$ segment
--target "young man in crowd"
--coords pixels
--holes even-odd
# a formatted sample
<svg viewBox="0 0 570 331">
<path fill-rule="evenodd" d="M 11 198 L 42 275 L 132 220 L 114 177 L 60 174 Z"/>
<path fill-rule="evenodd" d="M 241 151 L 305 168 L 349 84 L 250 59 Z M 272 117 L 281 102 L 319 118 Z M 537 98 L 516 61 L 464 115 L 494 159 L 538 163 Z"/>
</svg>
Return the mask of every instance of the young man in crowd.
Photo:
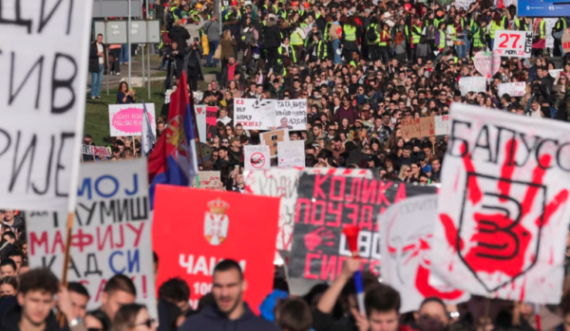
<svg viewBox="0 0 570 331">
<path fill-rule="evenodd" d="M 68 291 L 71 304 L 74 314 L 77 318 L 84 319 L 87 313 L 87 305 L 89 301 L 90 297 L 88 290 L 81 283 L 77 282 L 69 282 L 67 286 Z"/>
<path fill-rule="evenodd" d="M 16 265 L 14 261 L 10 259 L 5 259 L 0 262 L 0 278 L 3 278 L 13 276 L 17 276 L 17 269 Z"/>
<path fill-rule="evenodd" d="M 224 330 L 239 329 L 253 331 L 264 331 L 279 330 L 276 326 L 265 320 L 258 317 L 252 312 L 247 303 L 243 302 L 243 294 L 247 289 L 248 284 L 244 278 L 242 270 L 239 264 L 233 260 L 223 260 L 214 267 L 212 292 L 215 303 L 207 307 L 199 314 L 188 318 L 180 328 L 179 331 L 205 330 L 218 331 Z"/>
<path fill-rule="evenodd" d="M 131 279 L 124 275 L 118 274 L 109 279 L 105 285 L 101 300 L 102 304 L 100 308 L 92 312 L 87 313 L 90 315 L 99 316 L 104 319 L 104 323 L 110 330 L 113 321 L 117 312 L 121 306 L 134 303 L 136 298 L 136 289 Z"/>
</svg>

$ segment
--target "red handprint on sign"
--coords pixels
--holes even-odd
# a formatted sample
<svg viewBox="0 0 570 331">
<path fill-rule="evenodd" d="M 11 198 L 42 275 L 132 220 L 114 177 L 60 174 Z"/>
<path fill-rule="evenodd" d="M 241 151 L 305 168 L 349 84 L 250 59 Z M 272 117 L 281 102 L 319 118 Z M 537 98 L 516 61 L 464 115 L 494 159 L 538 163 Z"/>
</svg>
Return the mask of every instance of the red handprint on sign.
<svg viewBox="0 0 570 331">
<path fill-rule="evenodd" d="M 498 178 L 485 174 L 477 173 L 464 144 L 462 148 L 463 161 L 467 174 L 464 198 L 457 230 L 454 221 L 448 214 L 440 214 L 440 220 L 445 229 L 447 241 L 458 253 L 460 258 L 489 293 L 495 291 L 531 269 L 539 255 L 542 228 L 549 222 L 551 217 L 568 198 L 568 190 L 560 190 L 548 204 L 546 200 L 547 187 L 543 185 L 544 176 L 551 162 L 551 156 L 546 154 L 539 157 L 538 164 L 532 171 L 531 180 L 527 182 L 513 179 L 515 170 L 515 157 L 518 143 L 514 140 L 509 140 L 505 147 L 505 160 Z M 497 272 L 505 275 L 507 279 L 499 277 L 489 277 Z M 481 277 L 484 273 L 488 277 Z M 535 246 L 529 247 L 532 242 Z"/>
<path fill-rule="evenodd" d="M 317 247 L 323 245 L 331 247 L 335 244 L 333 241 L 335 237 L 332 231 L 327 229 L 324 227 L 320 227 L 315 230 L 306 234 L 304 237 L 305 244 L 308 249 L 312 251 Z"/>
</svg>

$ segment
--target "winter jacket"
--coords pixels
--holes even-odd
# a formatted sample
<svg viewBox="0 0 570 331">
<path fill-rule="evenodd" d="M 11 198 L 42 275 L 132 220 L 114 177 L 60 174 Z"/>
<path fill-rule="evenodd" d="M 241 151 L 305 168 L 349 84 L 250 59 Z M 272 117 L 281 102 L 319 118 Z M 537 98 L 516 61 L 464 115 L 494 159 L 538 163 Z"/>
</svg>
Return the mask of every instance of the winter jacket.
<svg viewBox="0 0 570 331">
<path fill-rule="evenodd" d="M 99 60 L 99 56 L 97 55 L 98 51 L 98 49 L 95 40 L 95 42 L 91 43 L 90 47 L 89 56 L 89 72 L 99 72 L 100 68 Z M 107 54 L 106 53 L 106 48 L 105 44 L 101 44 L 103 45 L 103 53 Z"/>
<path fill-rule="evenodd" d="M 177 42 L 178 46 L 178 49 L 184 49 L 188 47 L 187 40 L 190 39 L 190 35 L 188 31 L 185 27 L 181 26 L 173 26 L 168 35 L 172 42 Z"/>
<path fill-rule="evenodd" d="M 221 84 L 225 87 L 230 82 L 228 82 L 229 62 L 223 69 L 222 74 Z M 236 74 L 240 74 L 240 80 L 244 81 L 245 77 L 241 69 L 241 67 L 236 61 L 234 64 L 235 68 L 234 69 L 234 78 Z"/>
<path fill-rule="evenodd" d="M 16 304 L 8 309 L 2 318 L 1 317 L 0 331 L 20 331 L 19 324 L 21 320 L 22 309 L 20 305 Z M 67 331 L 70 329 L 66 327 L 60 328 L 59 324 L 53 312 L 50 312 L 47 318 L 46 322 L 46 326 L 44 331 Z"/>
<path fill-rule="evenodd" d="M 184 58 L 184 62 L 183 67 L 186 71 L 188 77 L 195 77 L 203 79 L 204 75 L 203 74 L 203 70 L 201 62 L 201 58 L 200 54 L 202 54 L 202 48 L 198 43 L 196 49 L 190 48 Z"/>
<path fill-rule="evenodd" d="M 280 46 L 282 41 L 281 40 L 280 32 L 278 27 L 275 22 L 269 22 L 266 27 L 264 31 L 264 42 L 263 47 L 266 48 L 275 48 Z"/>
<path fill-rule="evenodd" d="M 237 331 L 278 331 L 279 329 L 273 324 L 259 317 L 255 316 L 247 304 L 244 302 L 244 313 L 238 320 L 232 320 L 228 319 L 227 316 L 218 310 L 215 304 L 208 306 L 199 314 L 190 317 L 180 326 L 179 331 L 207 330 L 210 331 L 224 331 L 228 330 Z"/>
</svg>

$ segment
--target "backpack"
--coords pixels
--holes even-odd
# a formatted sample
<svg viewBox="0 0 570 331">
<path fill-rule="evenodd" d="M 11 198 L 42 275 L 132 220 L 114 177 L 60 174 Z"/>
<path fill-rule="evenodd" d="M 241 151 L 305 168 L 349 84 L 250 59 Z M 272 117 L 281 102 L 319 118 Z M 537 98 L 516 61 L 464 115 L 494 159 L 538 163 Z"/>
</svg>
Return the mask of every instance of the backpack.
<svg viewBox="0 0 570 331">
<path fill-rule="evenodd" d="M 170 10 L 168 10 L 166 16 L 167 31 L 168 30 L 170 30 L 175 22 L 175 20 L 173 12 Z"/>
<path fill-rule="evenodd" d="M 375 41 L 377 39 L 377 35 L 375 30 L 375 26 L 370 26 L 367 31 L 366 36 L 368 41 L 371 42 Z"/>
</svg>

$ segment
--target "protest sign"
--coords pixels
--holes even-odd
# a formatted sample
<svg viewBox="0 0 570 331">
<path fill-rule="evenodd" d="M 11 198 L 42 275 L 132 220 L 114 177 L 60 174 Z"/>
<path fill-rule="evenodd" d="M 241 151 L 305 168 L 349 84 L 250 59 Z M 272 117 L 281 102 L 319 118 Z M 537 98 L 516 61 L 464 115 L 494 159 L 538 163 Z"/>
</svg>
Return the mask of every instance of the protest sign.
<svg viewBox="0 0 570 331">
<path fill-rule="evenodd" d="M 297 198 L 297 189 L 300 174 L 305 173 L 314 174 L 318 173 L 322 174 L 368 178 L 369 179 L 373 178 L 372 171 L 364 169 L 314 168 L 298 169 L 274 169 L 259 171 L 244 171 L 245 192 L 251 194 L 266 196 L 279 197 L 281 202 L 280 205 L 279 230 L 277 236 L 277 250 L 286 251 L 290 251 L 293 230 L 295 205 Z"/>
<path fill-rule="evenodd" d="M 82 154 L 87 155 L 93 155 L 103 157 L 108 157 L 112 156 L 110 148 L 104 146 L 100 146 L 82 145 Z"/>
<path fill-rule="evenodd" d="M 417 310 L 424 299 L 431 297 L 437 297 L 449 304 L 453 304 L 469 300 L 470 295 L 465 292 L 451 288 L 433 275 L 430 270 L 430 261 L 428 256 L 437 216 L 437 198 L 435 187 L 422 187 L 428 194 L 419 196 L 407 198 L 387 208 L 385 213 L 381 215 L 378 221 L 380 225 L 380 252 L 382 257 L 381 266 L 382 282 L 395 288 L 399 292 L 402 299 L 400 313 L 404 313 Z"/>
<path fill-rule="evenodd" d="M 206 107 L 206 126 L 207 138 L 209 139 L 214 137 L 217 135 L 216 128 L 218 113 L 218 107 L 208 107 L 210 106 Z"/>
<path fill-rule="evenodd" d="M 0 132 L 0 209 L 38 209 L 54 211 L 67 208 L 70 191 L 75 189 L 78 173 L 83 132 L 86 88 L 89 52 L 89 33 L 91 26 L 92 1 L 77 1 L 73 5 L 57 6 L 42 0 L 26 0 L 0 4 L 2 32 L 0 36 L 1 53 L 0 60 L 0 107 L 1 111 Z"/>
<path fill-rule="evenodd" d="M 142 124 L 144 119 L 143 112 L 143 104 L 111 104 L 109 107 L 109 114 L 110 134 L 112 137 L 123 136 L 140 136 L 142 133 Z M 155 107 L 153 103 L 147 103 L 146 108 L 149 115 L 153 134 L 156 136 L 156 126 Z"/>
<path fill-rule="evenodd" d="M 259 129 L 264 130 L 270 128 L 274 122 L 275 113 L 273 101 L 268 99 L 243 99 L 239 98 L 234 100 L 234 124 L 241 124 L 245 130 L 254 129 Z"/>
<path fill-rule="evenodd" d="M 450 132 L 450 125 L 449 116 L 447 115 L 443 115 L 441 116 L 435 116 L 434 119 L 435 132 L 436 136 L 443 135 L 448 135 Z"/>
<path fill-rule="evenodd" d="M 359 252 L 364 270 L 379 274 L 380 260 L 380 249 L 377 216 L 391 205 L 408 197 L 427 193 L 424 187 L 371 179 L 317 174 L 313 175 L 303 174 L 300 178 L 296 205 L 292 247 L 290 255 L 289 276 L 293 278 L 304 278 L 322 281 L 333 280 L 342 270 L 343 263 L 347 257 L 352 256 L 342 232 L 343 226 L 354 225 L 361 228 L 358 241 Z"/>
<path fill-rule="evenodd" d="M 305 167 L 305 146 L 304 141 L 300 140 L 294 141 L 286 141 L 278 143 L 278 167 Z"/>
<path fill-rule="evenodd" d="M 295 99 L 293 100 L 275 100 L 275 122 L 273 126 L 279 129 L 283 128 L 287 128 L 291 130 L 307 130 L 307 99 Z"/>
<path fill-rule="evenodd" d="M 468 10 L 471 3 L 475 2 L 475 0 L 455 0 L 455 2 L 454 4 L 457 9 L 463 9 Z"/>
<path fill-rule="evenodd" d="M 542 18 L 545 22 L 546 42 L 546 48 L 553 48 L 554 46 L 554 38 L 552 35 L 552 31 L 555 26 L 557 21 L 558 21 L 558 18 Z M 565 11 L 566 13 L 569 11 Z"/>
<path fill-rule="evenodd" d="M 244 293 L 244 298 L 254 312 L 258 312 L 258 307 L 267 294 L 272 290 L 274 271 L 275 242 L 279 213 L 279 199 L 228 192 L 216 192 L 164 185 L 159 185 L 156 192 L 153 233 L 153 247 L 160 261 L 157 281 L 158 285 L 174 277 L 179 277 L 187 282 L 191 291 L 190 303 L 193 308 L 197 308 L 198 300 L 212 289 L 212 273 L 216 264 L 224 259 L 233 259 L 241 265 L 245 279 L 250 285 Z M 192 208 L 188 208 L 188 201 L 192 201 Z"/>
<path fill-rule="evenodd" d="M 195 114 L 196 122 L 199 138 L 201 142 L 206 142 L 207 133 L 206 114 L 206 106 L 204 105 L 195 105 Z"/>
<path fill-rule="evenodd" d="M 525 95 L 526 91 L 526 83 L 524 82 L 513 82 L 511 83 L 507 83 L 499 84 L 497 85 L 498 89 L 498 96 L 501 97 L 505 94 L 507 94 L 512 97 L 520 97 Z"/>
<path fill-rule="evenodd" d="M 462 96 L 466 96 L 470 92 L 474 92 L 476 93 L 481 92 L 485 93 L 487 88 L 486 77 L 480 77 L 474 76 L 476 77 L 461 77 L 458 82 L 459 86 Z"/>
<path fill-rule="evenodd" d="M 201 189 L 222 191 L 225 190 L 221 180 L 221 176 L 220 171 L 199 171 L 197 176 L 192 184 L 192 187 L 196 187 Z M 195 182 L 198 181 L 198 183 Z"/>
<path fill-rule="evenodd" d="M 432 270 L 452 286 L 477 295 L 542 304 L 560 302 L 564 260 L 570 213 L 568 202 L 568 188 L 570 181 L 570 173 L 568 125 L 555 121 L 519 116 L 472 106 L 453 104 L 450 112 L 452 132 L 444 162 L 438 208 L 439 218 L 435 228 L 432 249 Z"/>
<path fill-rule="evenodd" d="M 239 98 L 235 100 L 234 109 L 234 123 L 243 125 L 244 129 L 253 129 L 266 130 L 279 129 L 302 130 L 306 130 L 307 106 L 307 99 L 282 100 L 262 99 L 243 99 Z"/>
<path fill-rule="evenodd" d="M 276 157 L 278 150 L 278 142 L 289 141 L 289 134 L 287 128 L 278 130 L 267 132 L 262 133 L 259 135 L 261 144 L 269 146 L 270 152 L 271 157 Z"/>
<path fill-rule="evenodd" d="M 71 240 L 71 257 L 67 280 L 81 282 L 89 291 L 91 298 L 86 309 L 93 310 L 100 306 L 104 286 L 107 280 L 116 274 L 124 274 L 133 280 L 137 290 L 137 302 L 146 304 L 152 317 L 157 318 L 154 290 L 153 261 L 151 241 L 151 221 L 148 217 L 149 209 L 146 159 L 138 159 L 110 162 L 85 163 L 81 165 L 78 189 L 78 198 Z M 27 224 L 29 251 L 30 267 L 47 267 L 61 279 L 64 260 L 64 245 L 66 234 L 67 214 L 64 206 L 61 212 L 30 212 Z"/>
<path fill-rule="evenodd" d="M 556 79 L 561 74 L 559 73 L 563 72 L 563 69 L 552 69 L 548 70 L 550 76 Z"/>
<path fill-rule="evenodd" d="M 564 53 L 569 54 L 570 52 L 570 33 L 565 33 L 562 38 L 562 40 L 561 40 Z"/>
<path fill-rule="evenodd" d="M 270 150 L 269 146 L 263 145 L 252 146 L 248 145 L 249 146 L 244 146 L 244 162 L 245 170 L 251 170 L 270 169 L 271 165 L 270 164 Z"/>
<path fill-rule="evenodd" d="M 433 117 L 424 117 L 420 118 L 402 119 L 401 124 L 402 137 L 405 139 L 420 138 L 428 136 L 435 135 L 435 126 Z"/>
<path fill-rule="evenodd" d="M 501 58 L 498 54 L 496 55 L 492 55 L 496 53 L 493 53 L 484 51 L 480 51 L 475 54 L 474 59 L 474 65 L 476 69 L 483 77 L 488 79 L 498 72 L 501 62 Z"/>
<path fill-rule="evenodd" d="M 533 31 L 522 31 L 500 30 L 496 30 L 495 34 L 493 51 L 499 56 L 508 57 L 516 57 L 529 58 L 531 57 L 533 38 Z"/>
</svg>

